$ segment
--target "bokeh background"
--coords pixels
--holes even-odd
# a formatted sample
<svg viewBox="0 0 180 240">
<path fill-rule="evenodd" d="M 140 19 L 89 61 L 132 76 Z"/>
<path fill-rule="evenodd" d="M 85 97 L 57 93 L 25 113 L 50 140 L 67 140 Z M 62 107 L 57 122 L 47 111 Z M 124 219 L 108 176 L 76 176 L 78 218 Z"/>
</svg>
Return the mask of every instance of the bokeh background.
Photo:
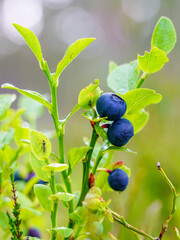
<svg viewBox="0 0 180 240">
<path fill-rule="evenodd" d="M 115 154 L 114 161 L 123 160 L 126 165 L 131 168 L 130 184 L 126 191 L 120 194 L 116 193 L 104 194 L 105 199 L 113 198 L 110 207 L 125 217 L 130 224 L 147 231 L 155 236 L 159 234 L 162 225 L 172 209 L 172 195 L 167 185 L 158 171 L 156 165 L 158 160 L 176 187 L 180 192 L 180 179 L 179 175 L 180 167 L 180 129 L 179 125 L 180 119 L 180 84 L 179 80 L 180 72 L 180 46 L 179 42 L 180 28 L 180 0 L 116 0 L 112 1 L 104 0 L 94 1 L 72 0 L 0 0 L 0 84 L 8 82 L 21 88 L 34 90 L 43 94 L 49 92 L 48 83 L 44 74 L 40 69 L 37 61 L 34 56 L 11 24 L 14 22 L 29 28 L 36 33 L 42 46 L 42 50 L 52 72 L 56 69 L 57 64 L 63 56 L 67 46 L 76 40 L 83 37 L 95 37 L 96 41 L 90 46 L 65 70 L 61 76 L 58 92 L 59 109 L 61 118 L 65 117 L 71 110 L 77 101 L 80 90 L 92 82 L 96 78 L 100 78 L 100 86 L 105 92 L 110 90 L 107 86 L 108 65 L 110 60 L 122 64 L 136 59 L 137 53 L 143 54 L 145 50 L 150 50 L 150 42 L 153 29 L 160 16 L 168 16 L 173 22 L 177 32 L 177 43 L 174 49 L 168 56 L 170 60 L 159 73 L 151 74 L 143 86 L 154 89 L 163 95 L 162 103 L 149 107 L 150 115 L 149 121 L 145 128 L 130 141 L 127 146 L 138 153 L 137 155 L 120 153 Z M 70 121 L 66 128 L 65 143 L 65 153 L 72 147 L 77 147 L 83 144 L 82 138 L 85 136 L 90 137 L 91 128 L 89 122 L 77 113 Z M 105 231 L 110 231 L 119 239 L 136 239 L 131 231 L 124 229 L 118 224 L 110 224 L 105 221 Z M 175 215 L 164 238 L 173 240 L 177 239 L 173 230 L 175 226 L 180 228 L 180 198 L 179 198 Z M 38 130 L 53 129 L 53 123 L 47 111 L 44 116 L 40 119 L 37 126 Z M 76 167 L 74 175 L 73 190 L 80 189 L 80 168 Z M 11 92 L 0 88 L 0 93 Z M 45 231 L 46 225 L 39 223 Z M 54 142 L 54 149 L 56 152 L 56 142 Z M 60 222 L 64 223 L 62 217 Z"/>
</svg>

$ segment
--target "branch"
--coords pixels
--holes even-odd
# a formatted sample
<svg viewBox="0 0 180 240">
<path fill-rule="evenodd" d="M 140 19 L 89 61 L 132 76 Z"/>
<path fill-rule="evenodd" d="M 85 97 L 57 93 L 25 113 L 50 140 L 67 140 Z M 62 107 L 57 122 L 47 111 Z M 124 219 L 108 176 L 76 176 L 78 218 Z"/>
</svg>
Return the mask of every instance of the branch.
<svg viewBox="0 0 180 240">
<path fill-rule="evenodd" d="M 158 169 L 161 173 L 163 177 L 169 186 L 172 192 L 173 196 L 173 206 L 170 214 L 165 222 L 162 226 L 162 228 L 158 238 L 158 240 L 161 240 L 163 236 L 163 235 L 167 230 L 169 223 L 171 220 L 175 212 L 176 208 L 176 200 L 179 194 L 180 193 L 177 193 L 175 188 L 174 186 L 163 170 L 161 167 L 159 161 L 157 164 Z"/>
</svg>

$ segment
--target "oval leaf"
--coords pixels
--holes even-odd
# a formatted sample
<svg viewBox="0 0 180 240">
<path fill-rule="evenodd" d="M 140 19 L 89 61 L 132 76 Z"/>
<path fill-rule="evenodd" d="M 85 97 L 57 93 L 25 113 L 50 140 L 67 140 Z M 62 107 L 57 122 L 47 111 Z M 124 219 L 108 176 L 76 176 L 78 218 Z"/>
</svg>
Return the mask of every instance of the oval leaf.
<svg viewBox="0 0 180 240">
<path fill-rule="evenodd" d="M 3 148 L 5 144 L 6 146 L 6 144 L 8 145 L 12 143 L 10 142 L 12 142 L 14 138 L 15 130 L 13 128 L 9 128 L 6 132 L 2 131 L 0 131 L 0 148 Z"/>
<path fill-rule="evenodd" d="M 161 17 L 158 22 L 156 26 L 155 27 L 152 37 L 151 44 L 152 47 L 155 46 L 162 50 L 167 54 L 172 50 L 176 42 L 176 32 L 174 26 L 172 22 L 169 18 L 165 17 Z"/>
<path fill-rule="evenodd" d="M 42 168 L 42 170 L 46 171 L 47 172 L 61 172 L 68 168 L 68 165 L 66 164 L 52 163 L 48 165 L 44 165 Z"/>
<path fill-rule="evenodd" d="M 71 220 L 73 220 L 76 224 L 81 225 L 83 225 L 86 219 L 87 219 L 86 216 L 86 211 L 84 207 L 78 207 L 74 212 L 69 215 L 71 216 L 69 216 Z"/>
<path fill-rule="evenodd" d="M 34 186 L 34 190 L 35 194 L 37 197 L 41 205 L 44 209 L 45 210 L 49 212 L 51 212 L 52 206 L 52 202 L 53 201 L 49 200 L 49 196 L 53 193 L 52 192 L 49 186 L 44 185 L 40 184 L 35 184 Z"/>
<path fill-rule="evenodd" d="M 13 25 L 22 36 L 34 54 L 38 60 L 41 67 L 43 59 L 43 58 L 41 50 L 41 47 L 38 39 L 34 33 L 30 30 L 19 25 L 14 23 Z"/>
<path fill-rule="evenodd" d="M 143 56 L 138 55 L 138 59 L 140 68 L 146 73 L 153 73 L 158 71 L 163 67 L 165 63 L 169 61 L 169 60 L 166 55 L 164 51 L 161 50 L 156 47 L 153 47 L 150 52 L 145 52 L 145 55 Z"/>
<path fill-rule="evenodd" d="M 1 86 L 2 88 L 11 89 L 15 90 L 24 95 L 35 100 L 36 101 L 42 104 L 51 111 L 52 106 L 51 103 L 50 103 L 40 94 L 34 91 L 28 90 L 20 89 L 16 87 L 11 84 L 7 83 L 6 83 Z"/>
<path fill-rule="evenodd" d="M 63 58 L 59 63 L 57 66 L 55 74 L 55 81 L 57 82 L 60 75 L 67 66 L 83 51 L 91 42 L 95 40 L 95 38 L 82 38 L 84 39 L 80 39 L 75 42 L 68 47 L 65 54 Z"/>
<path fill-rule="evenodd" d="M 137 112 L 141 110 L 147 106 L 151 104 L 155 104 L 160 102 L 162 98 L 162 96 L 154 91 L 155 90 L 141 88 L 139 89 L 135 89 L 123 95 L 123 99 L 124 99 L 127 105 L 127 109 L 125 115 L 124 114 L 125 119 L 127 114 L 132 114 Z"/>
<path fill-rule="evenodd" d="M 126 64 L 121 65 L 115 68 L 108 76 L 107 81 L 108 85 L 111 89 L 117 93 L 122 94 L 124 94 L 129 91 L 135 88 L 136 85 L 139 77 L 138 61 L 136 60 Z"/>
<path fill-rule="evenodd" d="M 31 166 L 33 170 L 36 174 L 38 177 L 44 181 L 49 181 L 49 174 L 47 173 L 42 170 L 42 167 L 46 165 L 44 161 L 40 161 L 35 157 L 33 153 L 31 153 L 30 162 Z"/>
<path fill-rule="evenodd" d="M 36 131 L 31 131 L 30 134 L 30 142 L 31 148 L 35 156 L 40 160 L 44 160 L 48 158 L 51 153 L 51 143 L 47 136 L 40 132 Z"/>
<path fill-rule="evenodd" d="M 50 196 L 49 197 L 50 200 L 61 200 L 62 201 L 67 202 L 73 199 L 74 197 L 75 199 L 75 195 L 68 193 L 63 192 L 59 192 L 55 194 Z"/>
<path fill-rule="evenodd" d="M 63 237 L 66 238 L 70 236 L 73 232 L 73 229 L 65 227 L 57 227 L 55 228 L 49 229 L 48 231 L 52 232 L 53 231 L 57 232 L 59 234 Z"/>
</svg>

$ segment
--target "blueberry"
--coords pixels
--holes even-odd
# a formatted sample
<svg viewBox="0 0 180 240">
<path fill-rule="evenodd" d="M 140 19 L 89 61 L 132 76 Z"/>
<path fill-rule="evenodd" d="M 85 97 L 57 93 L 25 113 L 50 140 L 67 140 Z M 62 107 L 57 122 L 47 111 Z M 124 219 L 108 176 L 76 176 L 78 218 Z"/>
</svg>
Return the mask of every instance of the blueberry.
<svg viewBox="0 0 180 240">
<path fill-rule="evenodd" d="M 125 101 L 119 96 L 113 93 L 104 93 L 98 98 L 96 106 L 98 112 L 101 118 L 102 117 L 108 117 L 108 120 L 118 120 L 125 114 L 127 106 Z"/>
<path fill-rule="evenodd" d="M 20 171 L 16 171 L 14 174 L 14 181 L 19 181 L 24 180 L 19 172 Z"/>
<path fill-rule="evenodd" d="M 108 139 L 111 144 L 119 147 L 125 145 L 130 139 L 134 134 L 134 129 L 132 124 L 129 120 L 125 119 L 122 118 L 122 119 L 113 122 L 108 129 L 107 133 Z"/>
<path fill-rule="evenodd" d="M 28 236 L 33 237 L 40 238 L 41 237 L 40 233 L 37 229 L 33 228 L 30 228 L 28 231 Z"/>
<path fill-rule="evenodd" d="M 128 184 L 129 180 L 127 173 L 124 170 L 120 169 L 116 169 L 112 171 L 108 177 L 108 181 L 109 185 L 113 190 L 118 191 L 124 191 L 126 188 Z"/>
<path fill-rule="evenodd" d="M 31 180 L 31 178 L 32 178 L 36 176 L 35 172 L 30 172 L 26 178 L 25 181 L 27 182 Z M 49 183 L 40 179 L 37 183 L 40 184 L 46 184 Z"/>
</svg>

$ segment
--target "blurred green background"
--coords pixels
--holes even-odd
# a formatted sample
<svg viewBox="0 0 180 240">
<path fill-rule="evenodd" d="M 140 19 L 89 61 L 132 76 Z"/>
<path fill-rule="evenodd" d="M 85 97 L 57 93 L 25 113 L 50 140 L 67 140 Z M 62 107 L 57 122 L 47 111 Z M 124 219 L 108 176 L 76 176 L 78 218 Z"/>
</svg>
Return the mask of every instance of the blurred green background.
<svg viewBox="0 0 180 240">
<path fill-rule="evenodd" d="M 48 83 L 44 74 L 39 68 L 37 61 L 18 33 L 14 30 L 11 24 L 14 22 L 29 28 L 35 32 L 41 43 L 43 52 L 52 72 L 56 70 L 56 65 L 63 56 L 67 46 L 76 40 L 83 37 L 95 37 L 96 41 L 87 49 L 65 70 L 61 76 L 58 92 L 59 108 L 61 118 L 65 117 L 71 110 L 77 101 L 80 90 L 92 82 L 96 78 L 100 78 L 100 87 L 105 91 L 110 91 L 106 82 L 108 71 L 108 64 L 111 59 L 119 64 L 135 60 L 138 52 L 142 56 L 145 50 L 150 50 L 150 40 L 154 27 L 160 16 L 168 16 L 173 22 L 177 32 L 177 40 L 180 34 L 180 0 L 127 0 L 115 1 L 101 0 L 97 1 L 69 0 L 13 0 L 0 0 L 0 84 L 8 82 L 21 88 L 35 90 L 41 93 L 48 93 Z M 126 165 L 131 168 L 130 184 L 125 192 L 119 194 L 115 192 L 103 195 L 105 199 L 113 198 L 110 207 L 122 215 L 131 224 L 146 231 L 155 236 L 159 234 L 162 225 L 172 209 L 172 194 L 157 169 L 156 165 L 159 160 L 161 165 L 176 187 L 180 191 L 179 163 L 180 149 L 180 129 L 179 125 L 180 119 L 180 88 L 179 77 L 180 73 L 179 62 L 180 50 L 179 39 L 174 49 L 168 56 L 170 60 L 161 71 L 148 77 L 143 87 L 151 88 L 162 94 L 163 98 L 161 103 L 149 107 L 150 117 L 149 121 L 145 128 L 128 143 L 127 147 L 138 153 L 137 155 L 125 153 L 115 153 L 114 161 L 123 160 Z M 77 147 L 83 144 L 82 138 L 85 136 L 90 137 L 91 127 L 87 120 L 77 113 L 70 121 L 66 128 L 65 143 L 66 154 L 71 147 Z M 112 224 L 105 222 L 105 231 L 110 231 L 119 239 L 136 239 L 130 230 L 123 229 L 118 223 Z M 180 230 L 180 197 L 177 202 L 177 211 L 163 239 L 177 240 L 173 229 L 176 225 Z M 37 130 L 53 129 L 53 123 L 47 111 L 44 116 L 39 120 Z M 80 190 L 80 168 L 76 167 L 73 176 L 73 190 Z M 0 89 L 0 93 L 12 92 Z M 54 151 L 56 151 L 56 142 L 54 142 Z M 64 223 L 62 217 L 60 222 Z"/>
</svg>

